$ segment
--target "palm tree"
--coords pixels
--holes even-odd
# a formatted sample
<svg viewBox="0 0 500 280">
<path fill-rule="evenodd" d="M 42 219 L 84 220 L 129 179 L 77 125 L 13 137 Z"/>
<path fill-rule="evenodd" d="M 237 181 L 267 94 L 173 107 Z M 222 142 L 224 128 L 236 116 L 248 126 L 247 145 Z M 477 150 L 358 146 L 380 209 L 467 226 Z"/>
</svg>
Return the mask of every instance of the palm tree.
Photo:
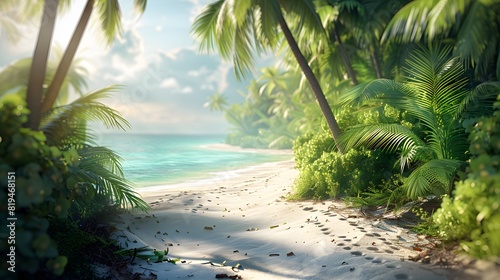
<svg viewBox="0 0 500 280">
<path fill-rule="evenodd" d="M 453 39 L 455 44 L 454 55 L 458 57 L 468 66 L 474 67 L 478 76 L 488 80 L 500 77 L 500 50 L 499 46 L 500 38 L 500 1 L 496 0 L 490 1 L 458 0 L 416 0 L 409 3 L 398 11 L 388 25 L 383 35 L 383 40 L 394 39 L 406 42 L 418 42 L 424 40 L 429 41 L 449 38 Z"/>
<path fill-rule="evenodd" d="M 251 67 L 253 59 L 253 48 L 258 51 L 265 49 L 275 49 L 279 42 L 278 25 L 281 30 L 312 90 L 330 129 L 333 138 L 336 143 L 341 131 L 318 81 L 310 67 L 307 60 L 299 48 L 295 39 L 284 17 L 288 14 L 297 14 L 300 21 L 297 28 L 307 27 L 312 32 L 324 33 L 319 17 L 311 0 L 286 1 L 274 0 L 245 0 L 240 1 L 220 0 L 208 5 L 200 15 L 196 18 L 192 29 L 195 36 L 201 39 L 200 50 L 212 51 L 217 48 L 223 59 L 232 59 L 235 66 L 235 72 L 238 78 L 242 78 Z M 337 149 L 342 152 L 338 144 Z"/>
<path fill-rule="evenodd" d="M 115 40 L 115 35 L 121 33 L 121 13 L 118 0 L 88 0 L 72 37 L 58 67 L 55 75 L 47 90 L 45 97 L 42 104 L 42 114 L 44 114 L 51 109 L 59 93 L 64 80 L 74 58 L 84 32 L 88 24 L 91 15 L 95 5 L 101 22 L 101 27 L 104 33 L 106 42 L 107 44 L 111 44 Z M 135 10 L 142 14 L 146 7 L 147 0 L 134 0 L 134 4 Z"/>
<path fill-rule="evenodd" d="M 28 126 L 33 129 L 37 129 L 43 114 L 47 113 L 54 104 L 76 53 L 76 51 L 93 10 L 96 4 L 107 44 L 112 42 L 116 34 L 121 32 L 121 15 L 118 0 L 88 0 L 78 24 L 60 63 L 55 75 L 48 88 L 44 99 L 42 82 L 45 76 L 45 70 L 41 71 L 45 67 L 50 47 L 50 42 L 54 28 L 57 11 L 58 0 L 46 0 L 43 11 L 42 24 L 40 27 L 39 37 L 33 61 L 35 66 L 32 70 L 33 76 L 30 80 L 30 85 L 27 94 L 27 105 L 31 112 L 29 118 Z M 136 10 L 142 13 L 146 6 L 147 0 L 135 0 L 134 3 Z M 26 13 L 31 14 L 37 13 L 39 1 L 37 5 L 31 5 Z M 67 6 L 68 1 L 63 1 L 63 6 Z M 41 61 L 45 61 L 42 66 Z"/>
<path fill-rule="evenodd" d="M 204 107 L 208 107 L 210 111 L 224 111 L 225 109 L 228 105 L 227 97 L 226 97 L 218 92 L 215 92 L 213 96 L 208 97 L 208 101 L 204 104 Z"/>
<path fill-rule="evenodd" d="M 405 112 L 415 118 L 423 129 L 423 134 L 399 123 L 389 124 L 371 124 L 355 126 L 344 132 L 340 142 L 348 148 L 363 146 L 375 149 L 383 149 L 389 152 L 399 152 L 401 171 L 408 167 L 411 173 L 406 179 L 402 187 L 410 198 L 432 194 L 440 195 L 451 192 L 453 180 L 457 170 L 462 166 L 467 158 L 466 152 L 468 147 L 466 134 L 461 122 L 469 104 L 479 96 L 498 92 L 500 85 L 491 83 L 480 86 L 473 91 L 466 88 L 468 81 L 464 75 L 464 69 L 458 58 L 450 56 L 451 47 L 439 48 L 435 46 L 428 49 L 420 48 L 411 55 L 406 70 L 406 82 L 400 83 L 393 80 L 380 79 L 354 87 L 342 97 L 342 102 L 359 105 L 375 101 L 384 104 L 388 104 Z M 490 92 L 491 87 L 497 90 Z"/>
<path fill-rule="evenodd" d="M 41 22 L 41 26 L 33 57 L 32 64 L 29 75 L 29 79 L 26 98 L 27 102 L 27 107 L 31 110 L 28 119 L 27 126 L 32 129 L 37 129 L 40 121 L 39 117 L 41 114 L 41 98 L 43 91 L 43 85 L 45 76 L 51 41 L 55 25 L 58 3 L 59 5 L 59 0 L 46 0 L 44 6 L 44 10 Z"/>
</svg>

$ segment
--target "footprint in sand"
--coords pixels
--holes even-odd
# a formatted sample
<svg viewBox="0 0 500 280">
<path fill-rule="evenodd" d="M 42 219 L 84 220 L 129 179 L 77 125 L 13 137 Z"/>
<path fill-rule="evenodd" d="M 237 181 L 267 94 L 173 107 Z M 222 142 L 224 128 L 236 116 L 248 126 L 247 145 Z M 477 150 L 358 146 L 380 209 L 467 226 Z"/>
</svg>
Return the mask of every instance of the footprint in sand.
<svg viewBox="0 0 500 280">
<path fill-rule="evenodd" d="M 380 237 L 381 237 L 381 235 L 377 233 L 373 233 L 373 236 Z"/>
<path fill-rule="evenodd" d="M 387 268 L 393 269 L 396 268 L 396 265 L 392 264 L 387 264 L 386 267 Z"/>
<path fill-rule="evenodd" d="M 321 231 L 326 231 L 330 229 L 327 228 L 322 228 Z M 323 225 L 320 226 L 323 227 Z"/>
<path fill-rule="evenodd" d="M 367 247 L 368 250 L 373 251 L 379 251 L 379 249 L 375 247 Z"/>
<path fill-rule="evenodd" d="M 338 236 L 338 238 L 342 238 L 340 239 L 346 238 L 346 236 Z"/>
<path fill-rule="evenodd" d="M 375 257 L 368 256 L 364 258 L 367 260 L 373 260 L 374 258 Z"/>
<path fill-rule="evenodd" d="M 337 246 L 344 246 L 346 244 L 342 243 L 338 243 Z"/>
<path fill-rule="evenodd" d="M 344 241 L 349 242 L 352 240 L 350 239 L 344 239 Z"/>
<path fill-rule="evenodd" d="M 371 233 L 367 233 L 369 234 L 366 234 L 366 236 L 373 237 L 375 236 Z"/>
<path fill-rule="evenodd" d="M 385 252 L 390 254 L 394 254 L 394 251 L 390 250 L 385 250 Z"/>
<path fill-rule="evenodd" d="M 381 264 L 382 262 L 383 261 L 378 259 L 374 259 L 373 258 L 372 263 Z"/>
<path fill-rule="evenodd" d="M 396 251 L 400 250 L 401 249 L 395 246 L 390 246 L 388 247 Z"/>
<path fill-rule="evenodd" d="M 399 274 L 394 275 L 395 278 L 398 279 L 409 279 L 409 276 L 407 274 L 401 273 Z"/>
<path fill-rule="evenodd" d="M 362 256 L 362 252 L 360 251 L 351 251 L 351 254 L 355 256 Z"/>
</svg>

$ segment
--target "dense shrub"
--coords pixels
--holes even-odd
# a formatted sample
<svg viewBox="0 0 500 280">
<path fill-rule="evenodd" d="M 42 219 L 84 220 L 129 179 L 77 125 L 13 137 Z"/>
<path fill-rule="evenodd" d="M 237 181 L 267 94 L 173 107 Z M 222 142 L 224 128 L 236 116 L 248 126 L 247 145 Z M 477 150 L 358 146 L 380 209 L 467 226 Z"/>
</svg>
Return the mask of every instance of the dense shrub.
<svg viewBox="0 0 500 280">
<path fill-rule="evenodd" d="M 500 139 L 500 102 L 496 102 L 496 111 L 492 117 L 479 119 L 477 125 L 473 128 L 469 137 L 470 143 L 470 152 L 474 157 L 470 162 L 468 170 L 468 178 L 457 183 L 453 197 L 445 197 L 439 210 L 434 214 L 433 218 L 439 228 L 440 235 L 447 240 L 458 240 L 465 251 L 476 258 L 500 258 Z"/>
<path fill-rule="evenodd" d="M 384 171 L 387 167 L 388 157 L 380 151 L 358 150 L 353 149 L 342 155 L 336 152 L 323 152 L 321 156 L 311 164 L 304 165 L 298 178 L 295 183 L 295 198 L 310 199 L 324 199 L 332 197 L 347 196 L 356 196 L 370 188 L 380 185 L 384 179 L 388 179 L 392 174 Z"/>
<path fill-rule="evenodd" d="M 82 261 L 82 251 L 78 252 L 67 250 L 69 248 L 78 250 L 87 246 L 102 248 L 103 240 L 93 236 L 92 232 L 86 232 L 81 227 L 88 219 L 100 212 L 110 213 L 109 208 L 122 206 L 113 194 L 102 190 L 98 180 L 90 181 L 80 174 L 92 174 L 84 167 L 90 163 L 85 156 L 86 149 L 75 150 L 69 146 L 61 148 L 50 146 L 43 132 L 31 130 L 23 127 L 27 119 L 27 111 L 18 95 L 5 95 L 0 101 L 0 179 L 1 190 L 0 195 L 0 217 L 6 222 L 8 217 L 15 218 L 15 228 L 3 227 L 1 236 L 6 238 L 15 232 L 15 239 L 0 243 L 0 250 L 2 255 L 10 254 L 15 262 L 15 268 L 11 268 L 14 263 L 2 262 L 0 275 L 0 279 L 49 279 L 57 277 L 80 279 L 84 273 L 77 277 L 73 274 L 70 278 L 65 272 L 66 266 L 75 267 L 76 263 Z M 116 190 L 126 194 L 133 206 L 147 204 L 131 191 L 118 185 Z M 122 177 L 108 170 L 102 165 L 94 161 L 92 166 L 102 172 L 97 174 L 105 174 L 115 182 Z M 93 278 L 92 273 L 87 273 L 89 279 Z M 9 267 L 16 272 L 9 272 Z"/>
<path fill-rule="evenodd" d="M 78 155 L 75 150 L 62 151 L 57 148 L 45 145 L 45 137 L 42 132 L 37 132 L 21 127 L 26 120 L 26 110 L 17 96 L 13 95 L 3 99 L 0 103 L 0 176 L 0 186 L 2 190 L 0 194 L 2 219 L 7 221 L 7 216 L 18 218 L 15 222 L 15 243 L 0 242 L 0 248 L 3 255 L 12 251 L 10 246 L 14 246 L 16 271 L 9 276 L 16 275 L 22 278 L 23 273 L 31 273 L 61 275 L 67 263 L 67 257 L 59 255 L 55 241 L 48 233 L 50 217 L 66 218 L 73 199 L 88 197 L 90 199 L 94 193 L 92 189 L 82 189 L 77 183 L 67 178 L 68 168 L 78 164 Z M 1 273 L 11 273 L 7 269 L 11 265 L 2 261 Z M 7 209 L 8 198 L 14 207 Z M 14 175 L 9 177 L 13 181 L 7 181 L 8 175 Z"/>
<path fill-rule="evenodd" d="M 322 131 L 324 132 L 313 134 L 314 133 L 309 133 L 299 137 L 294 141 L 293 150 L 295 160 L 297 168 L 301 169 L 301 170 L 312 164 L 321 157 L 324 152 L 329 152 L 335 149 L 335 145 L 332 136 L 326 131 Z"/>
</svg>

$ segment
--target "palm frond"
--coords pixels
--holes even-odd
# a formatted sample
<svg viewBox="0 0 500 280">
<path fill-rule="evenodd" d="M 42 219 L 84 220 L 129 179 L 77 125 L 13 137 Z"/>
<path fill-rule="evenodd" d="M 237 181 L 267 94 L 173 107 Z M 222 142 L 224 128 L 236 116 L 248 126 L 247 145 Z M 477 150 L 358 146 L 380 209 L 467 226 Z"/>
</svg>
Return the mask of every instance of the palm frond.
<svg viewBox="0 0 500 280">
<path fill-rule="evenodd" d="M 143 14 L 146 8 L 147 4 L 147 0 L 134 0 L 134 9 L 141 15 Z"/>
<path fill-rule="evenodd" d="M 457 170 L 463 163 L 462 161 L 450 159 L 433 159 L 427 162 L 426 162 L 414 169 L 406 179 L 403 186 L 407 193 L 408 197 L 415 199 L 429 194 L 442 195 L 450 192 L 455 174 Z"/>
<path fill-rule="evenodd" d="M 30 58 L 25 58 L 16 61 L 8 65 L 0 70 L 0 96 L 9 92 L 14 91 L 20 88 L 27 86 L 28 82 L 29 72 L 31 67 L 32 59 Z"/>
<path fill-rule="evenodd" d="M 410 95 L 412 94 L 412 90 L 404 84 L 388 79 L 377 79 L 370 82 L 360 84 L 354 87 L 338 98 L 340 106 L 348 104 L 356 106 L 360 106 L 365 104 L 370 101 L 376 100 L 380 100 L 396 108 L 401 108 L 407 101 L 406 96 Z"/>
<path fill-rule="evenodd" d="M 116 35 L 120 35 L 122 33 L 121 18 L 121 13 L 120 6 L 118 0 L 107 0 L 105 1 L 96 1 L 95 6 L 96 4 L 97 12 L 99 18 L 101 29 L 104 35 L 105 40 L 107 44 L 111 44 L 114 40 Z"/>
<path fill-rule="evenodd" d="M 121 163 L 123 159 L 111 149 L 104 147 L 96 146 L 98 147 L 88 146 L 83 147 L 85 148 L 78 149 L 78 153 L 82 159 L 80 160 L 85 160 L 91 162 L 93 164 L 97 164 L 102 167 L 117 175 L 117 176 L 124 177 L 124 175 Z"/>
<path fill-rule="evenodd" d="M 86 182 L 91 187 L 95 188 L 96 192 L 104 195 L 124 207 L 130 207 L 137 208 L 141 210 L 146 210 L 150 207 L 141 199 L 139 194 L 133 190 L 132 184 L 119 175 L 112 172 L 99 164 L 102 159 L 95 159 L 94 156 L 80 159 L 80 165 L 76 168 L 71 168 L 70 171 L 78 181 Z"/>
<path fill-rule="evenodd" d="M 412 149 L 417 146 L 423 146 L 424 142 L 409 129 L 399 124 L 363 124 L 354 126 L 343 132 L 339 143 L 347 149 L 363 146 L 373 149 L 381 149 L 387 152 L 395 152 L 404 147 L 405 150 Z"/>
<path fill-rule="evenodd" d="M 59 146 L 76 141 L 81 143 L 82 140 L 88 138 L 85 127 L 81 126 L 82 121 L 94 121 L 103 123 L 108 128 L 116 128 L 124 130 L 130 127 L 130 124 L 115 110 L 98 101 L 99 100 L 109 97 L 111 92 L 120 88 L 116 86 L 111 86 L 90 93 L 79 98 L 70 104 L 54 108 L 42 121 L 40 128 L 45 134 L 48 140 L 52 145 Z"/>
</svg>

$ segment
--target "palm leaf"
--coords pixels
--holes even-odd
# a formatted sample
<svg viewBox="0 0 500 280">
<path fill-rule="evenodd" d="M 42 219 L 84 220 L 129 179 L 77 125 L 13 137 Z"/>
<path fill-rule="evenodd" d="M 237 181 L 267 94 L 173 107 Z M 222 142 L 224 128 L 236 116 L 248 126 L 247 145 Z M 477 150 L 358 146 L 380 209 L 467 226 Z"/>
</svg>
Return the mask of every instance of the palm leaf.
<svg viewBox="0 0 500 280">
<path fill-rule="evenodd" d="M 403 147 L 407 150 L 419 146 L 426 145 L 423 141 L 409 129 L 399 124 L 363 124 L 354 126 L 344 132 L 340 138 L 340 142 L 346 150 L 349 149 L 364 146 L 373 149 L 382 149 L 387 152 L 395 152 Z"/>
<path fill-rule="evenodd" d="M 116 34 L 121 34 L 122 30 L 121 21 L 121 13 L 120 6 L 118 0 L 106 0 L 104 1 L 96 1 L 97 14 L 98 14 L 101 30 L 104 34 L 104 38 L 107 44 L 111 44 L 114 40 Z"/>
<path fill-rule="evenodd" d="M 70 104 L 54 108 L 42 121 L 40 128 L 45 134 L 51 145 L 60 146 L 75 142 L 82 143 L 89 136 L 86 132 L 86 129 L 80 125 L 83 120 L 88 121 L 95 121 L 103 123 L 108 128 L 116 128 L 124 130 L 130 127 L 130 124 L 115 110 L 98 101 L 99 99 L 103 99 L 109 97 L 111 92 L 120 88 L 116 86 L 113 86 L 97 90 L 81 97 Z"/>
<path fill-rule="evenodd" d="M 85 182 L 95 189 L 98 194 L 101 194 L 111 199 L 123 207 L 131 207 L 138 208 L 141 210 L 147 210 L 148 206 L 133 189 L 132 184 L 122 177 L 105 168 L 105 166 L 100 165 L 103 158 L 88 156 L 80 159 L 80 165 L 76 168 L 71 168 L 70 171 L 77 180 L 80 181 Z"/>
<path fill-rule="evenodd" d="M 415 168 L 405 180 L 403 187 L 406 190 L 407 196 L 414 199 L 429 194 L 442 195 L 450 192 L 455 174 L 457 170 L 463 163 L 462 161 L 450 159 L 433 159 Z"/>
</svg>

